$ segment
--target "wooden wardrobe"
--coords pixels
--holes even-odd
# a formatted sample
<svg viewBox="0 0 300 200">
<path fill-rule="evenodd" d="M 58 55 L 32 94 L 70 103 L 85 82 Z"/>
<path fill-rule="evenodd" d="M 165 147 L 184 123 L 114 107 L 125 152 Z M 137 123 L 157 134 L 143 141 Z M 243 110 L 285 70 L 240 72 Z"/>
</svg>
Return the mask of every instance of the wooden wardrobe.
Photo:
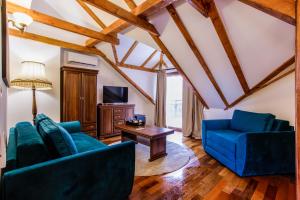
<svg viewBox="0 0 300 200">
<path fill-rule="evenodd" d="M 62 67 L 61 70 L 61 121 L 75 121 L 77 120 L 81 122 L 82 130 L 83 131 L 94 137 L 97 137 L 96 125 L 97 113 L 97 78 L 98 70 L 94 70 L 78 68 L 68 67 Z"/>
</svg>

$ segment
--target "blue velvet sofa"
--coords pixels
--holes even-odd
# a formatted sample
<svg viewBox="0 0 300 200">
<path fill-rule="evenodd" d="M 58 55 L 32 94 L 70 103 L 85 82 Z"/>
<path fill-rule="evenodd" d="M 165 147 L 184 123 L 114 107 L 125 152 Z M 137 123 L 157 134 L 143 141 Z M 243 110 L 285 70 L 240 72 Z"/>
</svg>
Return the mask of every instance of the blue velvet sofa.
<svg viewBox="0 0 300 200">
<path fill-rule="evenodd" d="M 77 199 L 102 200 L 118 200 L 127 199 L 131 192 L 133 186 L 135 165 L 135 144 L 132 142 L 126 142 L 119 144 L 108 146 L 101 142 L 81 132 L 79 122 L 74 122 L 56 123 L 43 114 L 37 115 L 36 126 L 31 125 L 29 122 L 19 122 L 15 127 L 10 129 L 10 134 L 7 152 L 7 165 L 2 176 L 1 183 L 1 199 L 6 200 L 73 200 Z M 64 135 L 60 134 L 64 131 Z"/>
<path fill-rule="evenodd" d="M 276 119 L 274 115 L 270 114 L 247 112 L 239 110 L 235 110 L 232 119 L 218 120 L 203 120 L 202 125 L 202 141 L 204 150 L 231 170 L 240 176 L 272 175 L 273 174 L 286 174 L 295 172 L 295 135 L 294 128 L 290 126 L 288 121 Z"/>
</svg>

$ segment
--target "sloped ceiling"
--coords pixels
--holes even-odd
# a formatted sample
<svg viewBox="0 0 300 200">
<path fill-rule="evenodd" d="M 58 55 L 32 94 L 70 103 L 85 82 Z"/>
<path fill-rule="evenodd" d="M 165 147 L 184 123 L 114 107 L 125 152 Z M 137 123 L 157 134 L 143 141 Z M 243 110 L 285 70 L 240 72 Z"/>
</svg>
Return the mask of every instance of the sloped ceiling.
<svg viewBox="0 0 300 200">
<path fill-rule="evenodd" d="M 242 3 L 237 0 L 215 0 L 217 8 L 219 12 L 234 50 L 250 89 L 283 63 L 293 56 L 294 52 L 295 27 Z M 180 0 L 173 4 L 187 29 L 191 35 L 228 102 L 231 103 L 244 94 L 244 93 L 220 40 L 210 19 L 203 16 L 184 0 Z M 156 27 L 160 34 L 160 38 L 175 58 L 196 88 L 210 108 L 225 108 L 224 104 L 213 85 L 210 81 L 190 48 L 168 12 L 165 9 L 150 18 L 150 22 Z M 32 9 L 90 28 L 97 31 L 102 30 L 85 11 L 73 0 L 54 1 L 52 0 L 33 0 Z M 152 53 L 154 49 L 159 49 L 147 32 L 135 27 L 131 27 L 118 35 L 121 44 L 117 46 L 118 58 L 122 59 L 134 41 L 139 41 L 139 44 L 126 61 L 126 63 L 139 66 Z M 27 31 L 83 45 L 86 39 L 86 37 L 64 31 L 34 22 Z M 117 18 L 91 6 L 90 7 L 105 24 L 109 25 Z M 100 43 L 97 47 L 107 54 L 110 59 L 114 60 L 111 45 L 104 43 Z M 112 0 L 112 2 L 130 11 L 124 0 Z M 159 58 L 159 53 L 149 63 L 149 67 L 154 65 Z M 134 70 L 123 70 L 130 75 L 134 81 L 135 77 L 133 74 Z M 145 0 L 134 0 L 137 6 Z M 168 66 L 172 66 L 169 60 L 166 58 L 164 59 Z M 148 74 L 153 77 L 153 72 Z M 135 81 L 142 83 L 139 79 Z M 146 90 L 146 86 L 142 86 Z"/>
</svg>

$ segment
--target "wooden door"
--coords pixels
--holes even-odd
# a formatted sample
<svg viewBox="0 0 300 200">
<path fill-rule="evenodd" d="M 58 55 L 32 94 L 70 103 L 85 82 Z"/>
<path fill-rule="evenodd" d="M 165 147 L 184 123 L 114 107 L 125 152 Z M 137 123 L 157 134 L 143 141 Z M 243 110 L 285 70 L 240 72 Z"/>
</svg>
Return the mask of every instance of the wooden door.
<svg viewBox="0 0 300 200">
<path fill-rule="evenodd" d="M 101 128 L 100 131 L 100 135 L 103 135 L 112 134 L 114 130 L 113 123 L 113 108 L 111 107 L 102 107 L 100 113 L 101 122 L 100 124 Z"/>
<path fill-rule="evenodd" d="M 83 73 L 82 74 L 82 108 L 83 106 L 82 113 L 82 123 L 85 124 L 96 123 L 96 119 L 97 99 L 97 74 Z"/>
<path fill-rule="evenodd" d="M 77 120 L 81 121 L 81 73 L 76 71 L 63 71 L 63 80 L 62 97 L 63 101 L 62 102 L 62 113 L 61 120 L 64 121 L 73 121 Z"/>
</svg>

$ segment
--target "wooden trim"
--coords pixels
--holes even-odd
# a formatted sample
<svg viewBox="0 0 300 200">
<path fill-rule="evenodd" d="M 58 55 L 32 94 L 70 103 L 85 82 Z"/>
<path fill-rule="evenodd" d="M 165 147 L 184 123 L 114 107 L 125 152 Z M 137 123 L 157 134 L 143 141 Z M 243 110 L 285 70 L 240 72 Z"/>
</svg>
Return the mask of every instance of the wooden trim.
<svg viewBox="0 0 300 200">
<path fill-rule="evenodd" d="M 144 61 L 140 67 L 145 67 L 152 58 L 154 57 L 158 50 L 154 50 L 152 54 Z"/>
<path fill-rule="evenodd" d="M 160 55 L 159 66 L 159 70 L 162 70 L 163 62 L 163 54 L 162 51 Z"/>
<path fill-rule="evenodd" d="M 106 25 L 102 22 L 104 21 L 100 20 L 96 14 L 81 0 L 76 0 L 81 7 L 87 12 L 90 17 L 92 17 L 92 18 L 102 29 L 106 28 Z"/>
<path fill-rule="evenodd" d="M 214 0 L 211 0 L 210 4 L 209 15 L 221 42 L 228 57 L 231 63 L 237 77 L 242 87 L 244 92 L 246 93 L 249 91 L 249 87 L 242 70 L 239 62 L 237 58 L 234 50 L 226 31 L 225 27 L 219 14 L 216 6 Z"/>
<path fill-rule="evenodd" d="M 120 65 L 124 65 L 126 61 L 131 54 L 137 46 L 138 45 L 138 41 L 135 41 L 129 49 L 125 55 L 122 59 L 120 63 Z"/>
<path fill-rule="evenodd" d="M 100 9 L 114 16 L 124 20 L 128 22 L 149 32 L 155 35 L 159 35 L 159 34 L 155 27 L 146 20 L 137 16 L 126 10 L 107 0 L 81 0 Z"/>
<path fill-rule="evenodd" d="M 125 2 L 131 10 L 135 8 L 136 6 L 137 8 L 136 2 L 135 4 L 134 0 L 124 0 Z"/>
<path fill-rule="evenodd" d="M 153 69 L 149 68 L 141 68 L 143 67 L 127 64 L 120 65 L 122 64 L 118 65 L 120 67 L 126 68 L 130 69 L 143 71 L 147 72 L 156 73 L 157 71 Z"/>
<path fill-rule="evenodd" d="M 257 84 L 247 93 L 243 95 L 230 104 L 226 109 L 231 108 L 236 105 L 249 96 L 258 91 L 266 84 L 275 77 L 290 66 L 295 62 L 295 57 L 292 57 L 277 68 L 261 81 Z"/>
<path fill-rule="evenodd" d="M 63 66 L 62 65 L 61 70 L 66 71 L 71 71 L 82 72 L 90 74 L 98 74 L 99 70 L 88 69 L 84 68 L 72 67 L 67 66 Z"/>
<path fill-rule="evenodd" d="M 52 45 L 61 47 L 88 54 L 92 54 L 100 56 L 103 59 L 112 67 L 125 79 L 147 99 L 153 104 L 155 105 L 155 101 L 139 86 L 128 76 L 120 69 L 116 66 L 116 64 L 111 61 L 103 52 L 95 48 L 88 48 L 84 46 L 79 45 L 63 41 L 47 37 L 31 33 L 26 32 L 22 33 L 21 32 L 14 29 L 9 29 L 9 34 L 13 36 L 32 40 Z"/>
<path fill-rule="evenodd" d="M 110 35 L 106 35 L 90 29 L 71 23 L 51 16 L 42 13 L 37 11 L 31 10 L 15 4 L 11 3 L 7 3 L 7 8 L 9 13 L 20 12 L 26 13 L 27 14 L 32 17 L 34 21 L 41 23 L 58 28 L 75 33 L 86 36 L 94 38 L 100 40 L 115 44 L 119 44 L 119 40 L 117 38 Z"/>
<path fill-rule="evenodd" d="M 130 12 L 136 16 L 144 15 L 145 14 L 152 11 L 154 9 L 158 10 L 163 8 L 172 3 L 175 0 L 146 0 L 138 6 L 135 8 Z M 103 30 L 102 29 L 101 33 L 106 34 L 121 32 L 132 25 L 126 21 L 122 20 L 123 19 L 118 19 L 109 26 Z M 91 38 L 86 41 L 86 46 L 91 47 L 95 46 L 96 45 L 102 41 L 100 40 L 98 40 Z"/>
<path fill-rule="evenodd" d="M 296 164 L 296 171 L 295 175 L 296 181 L 296 199 L 300 199 L 300 0 L 296 0 L 296 31 L 295 52 L 295 59 L 296 64 L 295 68 L 296 72 L 295 79 L 295 108 L 296 113 L 295 116 L 295 122 L 296 134 L 295 138 L 296 150 L 295 148 L 296 156 L 295 160 Z"/>
<path fill-rule="evenodd" d="M 150 34 L 150 35 L 156 43 L 168 58 L 173 65 L 181 75 L 186 82 L 187 80 L 187 82 L 193 90 L 195 94 L 200 101 L 203 105 L 205 108 L 209 109 L 208 105 L 207 104 L 195 87 L 188 77 L 182 69 L 168 49 L 164 44 L 159 37 L 155 36 Z"/>
<path fill-rule="evenodd" d="M 159 60 L 151 69 L 153 70 L 157 68 L 159 66 L 160 62 Z"/>
<path fill-rule="evenodd" d="M 119 61 L 117 53 L 116 46 L 112 44 L 111 46 L 112 46 L 113 53 L 116 65 L 118 63 L 119 63 L 118 59 Z"/>
<path fill-rule="evenodd" d="M 168 11 L 170 15 L 173 19 L 178 28 L 182 34 L 185 40 L 189 46 L 191 50 L 192 50 L 200 65 L 203 69 L 209 79 L 217 92 L 222 100 L 226 108 L 229 105 L 222 91 L 214 77 L 207 64 L 205 60 L 197 46 L 192 37 L 188 31 L 180 17 L 175 8 L 173 5 L 169 5 L 167 8 Z"/>
<path fill-rule="evenodd" d="M 205 17 L 208 18 L 208 8 L 207 4 L 204 3 L 203 0 L 187 0 L 187 2 L 199 12 Z"/>
<path fill-rule="evenodd" d="M 296 25 L 295 16 L 295 0 L 239 0 L 239 1 L 244 3 L 257 9 L 268 14 L 288 23 L 292 25 Z"/>
<path fill-rule="evenodd" d="M 288 71 L 274 79 L 262 86 L 260 89 L 264 88 L 283 78 L 296 71 L 294 70 L 296 69 L 292 69 Z"/>
<path fill-rule="evenodd" d="M 8 28 L 7 19 L 6 4 L 7 4 L 6 0 L 1 0 L 1 41 L 2 53 L 1 51 L 2 61 L 2 65 L 1 63 L 2 71 L 2 79 L 4 83 L 8 88 L 10 84 L 9 67 L 9 49 L 8 41 L 9 43 L 8 36 Z"/>
</svg>

